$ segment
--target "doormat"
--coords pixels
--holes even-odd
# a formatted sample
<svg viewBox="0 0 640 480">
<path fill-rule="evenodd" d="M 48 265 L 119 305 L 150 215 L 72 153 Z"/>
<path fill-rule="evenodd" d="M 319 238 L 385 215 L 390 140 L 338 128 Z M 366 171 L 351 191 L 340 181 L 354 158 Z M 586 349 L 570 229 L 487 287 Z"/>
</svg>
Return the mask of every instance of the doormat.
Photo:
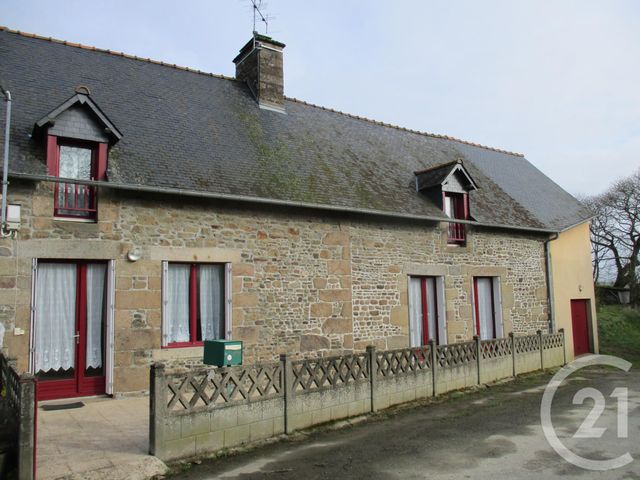
<svg viewBox="0 0 640 480">
<path fill-rule="evenodd" d="M 49 405 L 45 405 L 41 406 L 41 410 L 47 411 L 64 410 L 71 409 L 80 408 L 84 406 L 84 402 L 73 402 L 71 403 L 61 404 Z"/>
</svg>

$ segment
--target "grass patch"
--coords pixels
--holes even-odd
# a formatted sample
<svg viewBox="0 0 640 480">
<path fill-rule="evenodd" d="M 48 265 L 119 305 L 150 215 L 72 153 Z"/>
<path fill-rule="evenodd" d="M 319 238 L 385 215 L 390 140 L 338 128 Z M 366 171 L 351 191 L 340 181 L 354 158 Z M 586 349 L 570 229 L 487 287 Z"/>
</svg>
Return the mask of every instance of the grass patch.
<svg viewBox="0 0 640 480">
<path fill-rule="evenodd" d="M 614 355 L 627 360 L 635 364 L 640 364 L 640 310 L 619 306 L 601 306 L 598 310 L 598 329 L 600 341 L 600 352 L 603 354 Z"/>
</svg>

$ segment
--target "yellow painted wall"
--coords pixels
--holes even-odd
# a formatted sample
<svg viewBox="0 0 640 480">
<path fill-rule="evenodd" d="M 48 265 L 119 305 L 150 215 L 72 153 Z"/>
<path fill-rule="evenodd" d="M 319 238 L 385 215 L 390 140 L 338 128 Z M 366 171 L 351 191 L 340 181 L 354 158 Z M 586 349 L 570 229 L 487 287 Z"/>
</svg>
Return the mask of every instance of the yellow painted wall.
<svg viewBox="0 0 640 480">
<path fill-rule="evenodd" d="M 590 335 L 594 351 L 598 353 L 598 342 L 596 308 L 595 296 L 592 272 L 591 249 L 589 230 L 589 222 L 584 222 L 560 234 L 558 238 L 550 242 L 551 268 L 553 291 L 553 301 L 556 329 L 564 328 L 567 341 L 567 361 L 574 359 L 573 346 L 573 337 L 570 300 L 575 299 L 590 299 L 591 311 Z"/>
</svg>

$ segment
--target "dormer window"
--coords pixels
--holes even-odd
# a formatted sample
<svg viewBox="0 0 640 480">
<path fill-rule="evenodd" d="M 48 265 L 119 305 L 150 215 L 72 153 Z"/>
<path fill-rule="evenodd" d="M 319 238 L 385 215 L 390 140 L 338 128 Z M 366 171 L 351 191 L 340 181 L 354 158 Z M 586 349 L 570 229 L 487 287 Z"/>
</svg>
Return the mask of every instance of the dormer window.
<svg viewBox="0 0 640 480">
<path fill-rule="evenodd" d="M 463 166 L 462 162 L 458 160 L 415 172 L 416 178 L 416 187 L 419 192 L 423 193 L 439 206 L 446 217 L 450 219 L 461 220 L 471 220 L 469 200 L 469 192 L 478 188 L 474 181 Z M 466 229 L 464 223 L 448 222 L 448 243 L 454 245 L 464 245 L 466 241 Z"/>
<path fill-rule="evenodd" d="M 97 144 L 85 143 L 70 143 L 60 139 L 57 143 L 57 163 L 58 169 L 57 176 L 64 179 L 79 180 L 79 182 L 69 181 L 55 183 L 54 206 L 54 216 L 58 217 L 95 220 L 97 212 L 97 188 L 92 185 L 88 185 L 81 182 L 96 180 L 101 177 L 99 170 L 99 149 Z"/>
<path fill-rule="evenodd" d="M 106 180 L 107 156 L 108 146 L 119 140 L 122 135 L 89 97 L 88 89 L 84 88 L 35 124 L 35 128 L 38 133 L 43 132 L 46 139 L 46 159 L 49 175 L 61 179 L 55 183 L 53 215 L 58 218 L 91 221 L 97 220 L 97 187 L 89 182 Z"/>
<path fill-rule="evenodd" d="M 446 216 L 452 219 L 457 219 L 468 220 L 468 196 L 466 193 L 448 192 L 443 192 L 443 209 Z M 448 242 L 454 244 L 464 244 L 466 240 L 465 229 L 465 224 L 457 223 L 449 223 L 448 230 Z"/>
</svg>

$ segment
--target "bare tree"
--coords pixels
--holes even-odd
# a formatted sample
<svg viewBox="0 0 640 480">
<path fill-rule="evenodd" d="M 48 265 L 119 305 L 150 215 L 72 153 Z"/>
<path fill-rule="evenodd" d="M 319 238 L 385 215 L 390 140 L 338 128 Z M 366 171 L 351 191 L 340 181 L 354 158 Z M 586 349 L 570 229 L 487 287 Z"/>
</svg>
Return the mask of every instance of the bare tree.
<svg viewBox="0 0 640 480">
<path fill-rule="evenodd" d="M 593 247 L 594 269 L 594 277 L 596 281 L 600 280 L 610 272 L 610 277 L 614 279 L 613 285 L 617 287 L 629 287 L 631 295 L 631 304 L 640 305 L 639 273 L 638 269 L 640 265 L 640 169 L 629 177 L 617 182 L 604 193 L 600 195 L 586 199 L 585 203 L 593 210 L 595 216 L 591 224 L 591 238 Z"/>
</svg>

